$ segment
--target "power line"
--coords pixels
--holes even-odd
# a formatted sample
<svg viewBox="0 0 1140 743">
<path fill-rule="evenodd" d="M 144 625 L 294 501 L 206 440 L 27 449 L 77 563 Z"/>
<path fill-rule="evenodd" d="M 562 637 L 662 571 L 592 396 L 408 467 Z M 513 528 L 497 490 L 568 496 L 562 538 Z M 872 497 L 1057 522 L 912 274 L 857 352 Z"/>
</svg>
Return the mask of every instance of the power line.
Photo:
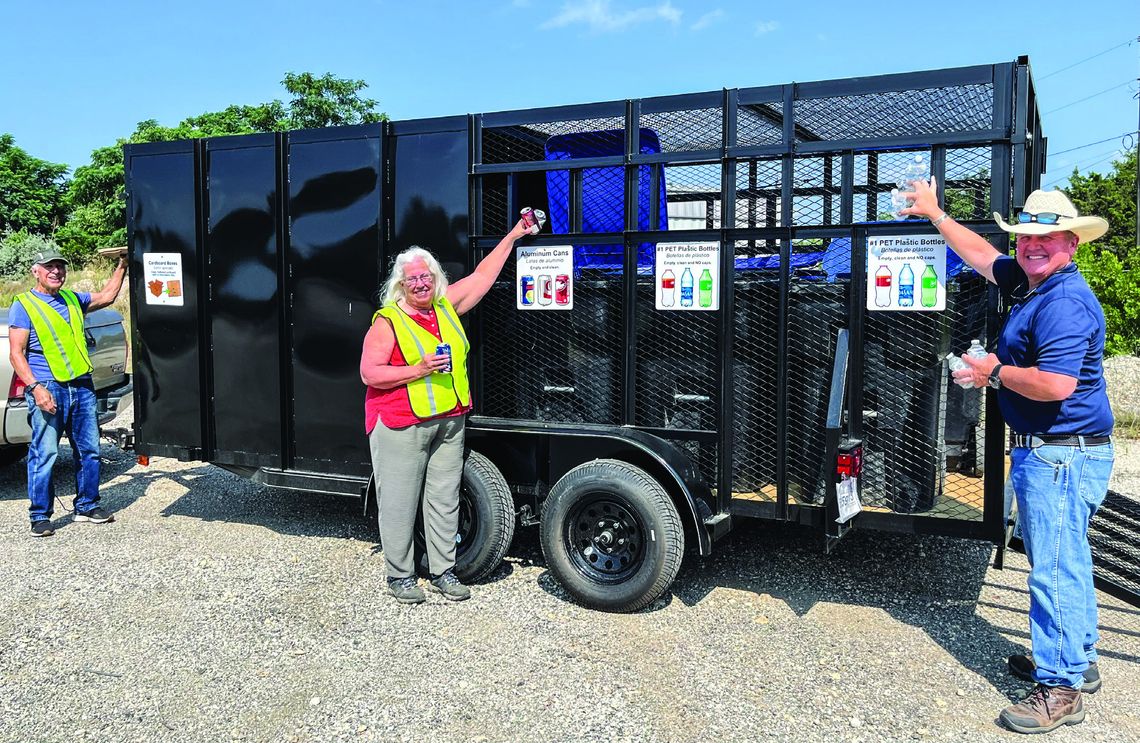
<svg viewBox="0 0 1140 743">
<path fill-rule="evenodd" d="M 1063 105 L 1048 111 L 1044 112 L 1046 115 L 1078 104 L 1125 86 L 1131 84 L 1134 80 L 1128 80 L 1101 91 Z"/>
<path fill-rule="evenodd" d="M 1096 58 L 1122 47 L 1129 45 L 1136 41 L 1140 40 L 1140 37 L 1134 37 L 1113 47 L 1106 49 L 1093 55 L 1037 79 L 1038 81 L 1046 79 Z"/>
<path fill-rule="evenodd" d="M 1056 152 L 1050 152 L 1048 155 L 1053 156 L 1064 154 L 1114 140 L 1120 138 L 1137 134 L 1137 131 L 1133 130 L 1134 131 L 1128 131 L 1105 139 L 1092 142 L 1068 149 Z"/>
</svg>

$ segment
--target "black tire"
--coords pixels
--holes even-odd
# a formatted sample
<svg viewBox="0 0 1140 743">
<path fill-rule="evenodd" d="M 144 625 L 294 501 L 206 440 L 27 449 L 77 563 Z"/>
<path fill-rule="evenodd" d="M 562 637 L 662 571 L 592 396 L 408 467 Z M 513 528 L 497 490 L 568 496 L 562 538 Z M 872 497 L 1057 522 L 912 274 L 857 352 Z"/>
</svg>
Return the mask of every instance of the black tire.
<svg viewBox="0 0 1140 743">
<path fill-rule="evenodd" d="M 492 573 L 500 564 L 512 541 L 515 527 L 515 518 L 513 497 L 505 478 L 490 460 L 478 452 L 470 451 L 465 461 L 459 500 L 459 528 L 457 539 L 455 574 L 464 583 L 476 583 Z M 417 520 L 414 538 L 417 563 L 421 574 L 429 573 L 421 515 Z"/>
<path fill-rule="evenodd" d="M 640 468 L 619 460 L 600 459 L 575 467 L 554 485 L 543 505 L 540 532 L 541 547 L 550 570 L 577 602 L 591 609 L 628 613 L 646 607 L 666 591 L 678 573 L 684 552 L 684 533 L 678 513 L 666 489 Z"/>
<path fill-rule="evenodd" d="M 28 449 L 28 444 L 17 444 L 13 445 L 0 447 L 0 467 L 6 467 L 14 465 L 26 456 Z"/>
</svg>

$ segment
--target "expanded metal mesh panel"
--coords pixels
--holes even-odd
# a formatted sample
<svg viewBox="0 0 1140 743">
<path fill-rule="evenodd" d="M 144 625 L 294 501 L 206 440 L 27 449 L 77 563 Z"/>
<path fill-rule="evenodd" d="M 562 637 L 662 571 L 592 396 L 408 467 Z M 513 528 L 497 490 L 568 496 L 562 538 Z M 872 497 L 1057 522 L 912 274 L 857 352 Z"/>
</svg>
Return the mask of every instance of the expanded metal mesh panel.
<svg viewBox="0 0 1140 743">
<path fill-rule="evenodd" d="M 737 116 L 737 146 L 753 146 L 776 145 L 783 143 L 783 103 L 739 105 Z"/>
<path fill-rule="evenodd" d="M 480 177 L 482 189 L 482 222 L 484 234 L 505 234 L 513 225 L 508 224 L 508 206 L 507 177 L 504 173 Z"/>
<path fill-rule="evenodd" d="M 854 203 L 853 214 L 856 221 L 891 221 L 896 219 L 892 212 L 891 190 L 897 188 L 899 183 L 903 181 L 906 167 L 914 158 L 916 154 L 922 154 L 929 164 L 931 156 L 929 148 L 855 154 L 854 162 L 854 183 L 856 195 Z"/>
<path fill-rule="evenodd" d="M 508 261 L 499 280 L 481 303 L 482 320 L 483 390 L 477 409 L 484 415 L 556 422 L 621 423 L 622 357 L 622 279 L 619 271 L 583 269 L 573 280 L 573 311 L 516 310 L 516 289 L 518 282 L 513 261 Z M 605 248 L 620 253 L 619 245 Z"/>
<path fill-rule="evenodd" d="M 841 163 L 839 156 L 799 157 L 794 160 L 792 220 L 794 225 L 831 225 L 840 223 Z"/>
<path fill-rule="evenodd" d="M 733 424 L 732 491 L 771 499 L 775 498 L 776 464 L 777 351 L 779 329 L 778 317 L 780 272 L 777 264 L 770 268 L 741 268 L 736 271 L 734 290 L 734 331 Z M 757 246 L 740 240 L 736 245 L 736 255 L 754 255 L 759 253 Z M 774 241 L 769 245 L 758 246 L 760 250 L 778 253 L 779 247 Z"/>
<path fill-rule="evenodd" d="M 992 152 L 990 147 L 947 149 L 945 169 L 944 200 L 946 212 L 952 217 L 959 220 L 986 219 L 991 216 L 991 174 Z"/>
<path fill-rule="evenodd" d="M 826 465 L 824 461 L 824 432 L 826 428 L 828 398 L 838 329 L 847 326 L 848 282 L 829 283 L 807 275 L 793 274 L 789 287 L 787 339 L 788 358 L 787 473 L 789 499 L 805 503 L 823 503 L 825 478 L 835 469 Z M 815 241 L 804 241 L 793 245 L 793 257 L 820 252 L 823 246 Z"/>
<path fill-rule="evenodd" d="M 723 116 L 721 108 L 717 107 L 649 113 L 641 113 L 639 126 L 656 131 L 660 142 L 661 152 L 678 152 L 721 148 L 723 141 Z"/>
<path fill-rule="evenodd" d="M 483 129 L 482 150 L 482 163 L 490 164 L 545 160 L 545 148 L 550 137 L 562 135 L 576 135 L 575 139 L 580 146 L 580 151 L 566 153 L 567 158 L 596 156 L 611 151 L 615 137 L 619 143 L 624 139 L 625 117 L 600 117 L 501 127 L 488 127 Z"/>
<path fill-rule="evenodd" d="M 1140 495 L 1119 493 L 1110 490 L 1105 500 L 1090 523 L 1089 540 L 1092 548 L 1094 575 L 1140 596 Z"/>
<path fill-rule="evenodd" d="M 992 126 L 994 101 L 993 84 L 971 84 L 915 90 L 881 92 L 830 97 L 797 99 L 794 103 L 795 122 L 799 131 L 805 131 L 820 139 L 835 140 L 947 133 L 988 129 Z"/>
<path fill-rule="evenodd" d="M 780 200 L 782 180 L 782 161 L 778 159 L 772 160 L 753 160 L 739 161 L 736 165 L 735 180 L 736 192 L 735 211 L 735 227 L 780 227 Z"/>
<path fill-rule="evenodd" d="M 667 166 L 663 168 L 668 216 L 667 229 L 672 230 L 697 229 L 717 229 L 721 228 L 722 210 L 721 198 L 722 168 L 719 163 Z M 651 203 L 647 200 L 641 204 L 641 208 L 651 208 Z"/>
</svg>

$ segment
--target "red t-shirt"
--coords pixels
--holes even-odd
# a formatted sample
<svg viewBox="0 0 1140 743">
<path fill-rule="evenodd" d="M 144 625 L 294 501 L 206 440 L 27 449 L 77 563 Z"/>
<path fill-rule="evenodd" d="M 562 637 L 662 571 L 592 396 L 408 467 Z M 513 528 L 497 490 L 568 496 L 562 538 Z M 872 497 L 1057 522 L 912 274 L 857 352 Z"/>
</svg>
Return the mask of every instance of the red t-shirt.
<svg viewBox="0 0 1140 743">
<path fill-rule="evenodd" d="M 365 402 L 365 428 L 368 435 L 372 432 L 379 418 L 388 429 L 401 429 L 422 421 L 464 415 L 471 409 L 471 405 L 464 406 L 459 402 L 453 410 L 427 419 L 420 419 L 412 410 L 406 385 L 384 390 L 367 386 Z M 442 341 L 435 309 L 427 314 L 417 313 L 408 316 L 426 330 Z M 392 352 L 388 363 L 392 366 L 407 366 L 406 360 L 401 351 L 397 342 L 393 346 Z M 381 317 L 376 320 L 388 322 L 386 318 Z"/>
</svg>

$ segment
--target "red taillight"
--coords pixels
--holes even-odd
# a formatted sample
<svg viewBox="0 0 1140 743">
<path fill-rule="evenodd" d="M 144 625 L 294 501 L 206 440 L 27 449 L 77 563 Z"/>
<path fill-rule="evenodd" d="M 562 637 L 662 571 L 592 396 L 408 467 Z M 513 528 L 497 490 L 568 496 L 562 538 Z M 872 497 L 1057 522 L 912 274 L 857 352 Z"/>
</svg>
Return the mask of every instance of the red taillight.
<svg viewBox="0 0 1140 743">
<path fill-rule="evenodd" d="M 138 455 L 137 460 L 138 464 L 142 466 L 149 466 L 149 456 L 145 455 Z"/>
<path fill-rule="evenodd" d="M 857 447 L 849 452 L 841 452 L 838 454 L 836 472 L 839 477 L 857 478 L 861 476 L 862 464 L 862 447 Z"/>
<path fill-rule="evenodd" d="M 18 376 L 17 374 L 13 373 L 8 395 L 8 400 L 20 398 L 23 398 L 26 385 L 24 383 Z"/>
</svg>

